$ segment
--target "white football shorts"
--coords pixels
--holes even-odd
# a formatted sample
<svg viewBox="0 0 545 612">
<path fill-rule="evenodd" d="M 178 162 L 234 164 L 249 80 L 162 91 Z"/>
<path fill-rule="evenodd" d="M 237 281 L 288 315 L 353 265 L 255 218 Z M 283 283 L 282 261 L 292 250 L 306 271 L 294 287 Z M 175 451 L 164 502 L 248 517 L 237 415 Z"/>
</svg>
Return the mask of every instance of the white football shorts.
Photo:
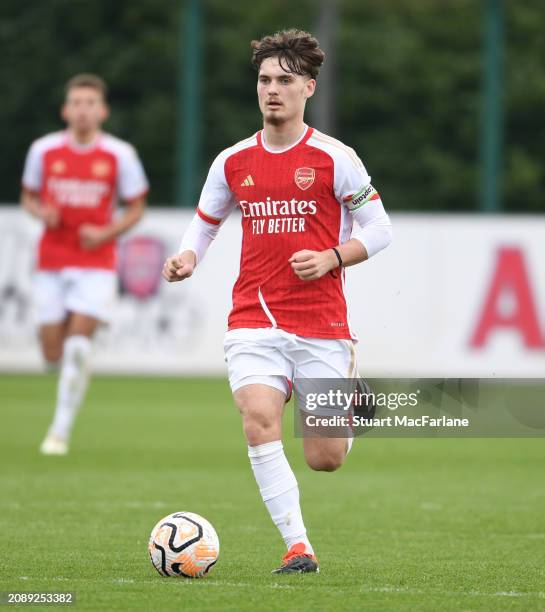
<svg viewBox="0 0 545 612">
<path fill-rule="evenodd" d="M 224 342 L 225 359 L 228 365 L 229 382 L 233 392 L 247 384 L 267 384 L 285 393 L 288 399 L 291 394 L 292 384 L 295 379 L 347 379 L 357 377 L 357 364 L 354 344 L 351 340 L 339 339 L 323 339 L 303 337 L 275 328 L 259 328 L 255 329 L 243 328 L 226 332 Z"/>
<path fill-rule="evenodd" d="M 37 271 L 35 279 L 35 297 L 37 309 L 37 320 L 39 324 L 50 324 L 62 322 L 69 312 L 87 315 L 105 323 L 109 322 L 112 316 L 117 297 L 117 274 L 111 270 L 68 267 L 57 271 L 43 270 Z"/>
</svg>

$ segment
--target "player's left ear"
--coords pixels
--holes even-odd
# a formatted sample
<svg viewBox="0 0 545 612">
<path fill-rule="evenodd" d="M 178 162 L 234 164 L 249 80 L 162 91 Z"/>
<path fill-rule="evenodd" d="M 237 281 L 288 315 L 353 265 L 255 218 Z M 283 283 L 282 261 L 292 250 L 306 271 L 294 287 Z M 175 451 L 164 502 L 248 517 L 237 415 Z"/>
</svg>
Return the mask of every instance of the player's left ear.
<svg viewBox="0 0 545 612">
<path fill-rule="evenodd" d="M 105 101 L 102 105 L 101 119 L 101 123 L 107 120 L 110 114 L 110 109 L 107 103 Z"/>
<path fill-rule="evenodd" d="M 315 91 L 316 85 L 316 80 L 312 78 L 311 78 L 306 81 L 305 86 L 305 98 L 309 99 L 308 98 L 312 97 Z"/>
</svg>

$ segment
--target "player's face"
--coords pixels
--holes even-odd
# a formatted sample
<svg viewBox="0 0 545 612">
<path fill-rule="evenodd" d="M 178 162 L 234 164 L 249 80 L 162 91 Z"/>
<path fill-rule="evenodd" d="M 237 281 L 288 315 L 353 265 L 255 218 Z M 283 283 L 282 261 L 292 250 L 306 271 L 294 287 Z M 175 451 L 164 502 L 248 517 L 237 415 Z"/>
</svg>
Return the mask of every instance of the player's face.
<svg viewBox="0 0 545 612">
<path fill-rule="evenodd" d="M 108 116 L 108 109 L 106 104 L 100 91 L 92 87 L 76 87 L 69 90 L 64 104 L 62 110 L 62 117 L 67 123 L 69 128 L 77 132 L 82 133 L 92 132 L 98 129 Z"/>
<path fill-rule="evenodd" d="M 303 117 L 306 100 L 313 95 L 316 81 L 307 76 L 299 75 L 285 71 L 280 65 L 278 58 L 274 57 L 265 59 L 262 63 L 259 70 L 257 89 L 259 106 L 266 123 L 278 125 L 294 119 Z"/>
</svg>

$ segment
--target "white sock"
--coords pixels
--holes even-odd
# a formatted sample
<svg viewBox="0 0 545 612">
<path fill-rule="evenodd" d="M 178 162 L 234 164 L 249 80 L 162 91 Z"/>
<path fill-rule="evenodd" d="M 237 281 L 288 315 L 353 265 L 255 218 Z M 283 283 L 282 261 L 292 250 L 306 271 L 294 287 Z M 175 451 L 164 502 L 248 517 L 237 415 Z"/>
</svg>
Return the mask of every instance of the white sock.
<svg viewBox="0 0 545 612">
<path fill-rule="evenodd" d="M 353 435 L 346 438 L 347 442 L 346 456 L 347 455 L 348 455 L 351 450 L 354 439 Z"/>
<path fill-rule="evenodd" d="M 307 537 L 299 502 L 299 491 L 296 478 L 284 454 L 282 442 L 280 440 L 256 446 L 248 446 L 248 453 L 254 474 L 263 499 L 273 521 L 278 528 L 288 548 L 298 542 L 303 542 L 310 554 L 315 554 Z"/>
<path fill-rule="evenodd" d="M 89 378 L 88 365 L 91 348 L 91 341 L 88 337 L 80 335 L 73 335 L 66 339 L 63 346 L 63 357 L 58 386 L 57 404 L 54 419 L 49 431 L 50 433 L 66 440 L 69 438 L 76 415 L 84 397 Z"/>
</svg>

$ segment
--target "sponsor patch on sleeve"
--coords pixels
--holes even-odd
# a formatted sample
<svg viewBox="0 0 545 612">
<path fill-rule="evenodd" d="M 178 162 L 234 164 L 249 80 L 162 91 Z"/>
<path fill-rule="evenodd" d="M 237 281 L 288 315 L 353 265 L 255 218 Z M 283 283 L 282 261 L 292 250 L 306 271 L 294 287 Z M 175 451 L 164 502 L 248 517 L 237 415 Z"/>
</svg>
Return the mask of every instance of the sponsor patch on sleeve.
<svg viewBox="0 0 545 612">
<path fill-rule="evenodd" d="M 374 200 L 379 200 L 380 198 L 379 194 L 371 184 L 365 186 L 355 193 L 344 197 L 343 201 L 351 211 L 355 211 L 363 206 L 367 203 Z"/>
</svg>

